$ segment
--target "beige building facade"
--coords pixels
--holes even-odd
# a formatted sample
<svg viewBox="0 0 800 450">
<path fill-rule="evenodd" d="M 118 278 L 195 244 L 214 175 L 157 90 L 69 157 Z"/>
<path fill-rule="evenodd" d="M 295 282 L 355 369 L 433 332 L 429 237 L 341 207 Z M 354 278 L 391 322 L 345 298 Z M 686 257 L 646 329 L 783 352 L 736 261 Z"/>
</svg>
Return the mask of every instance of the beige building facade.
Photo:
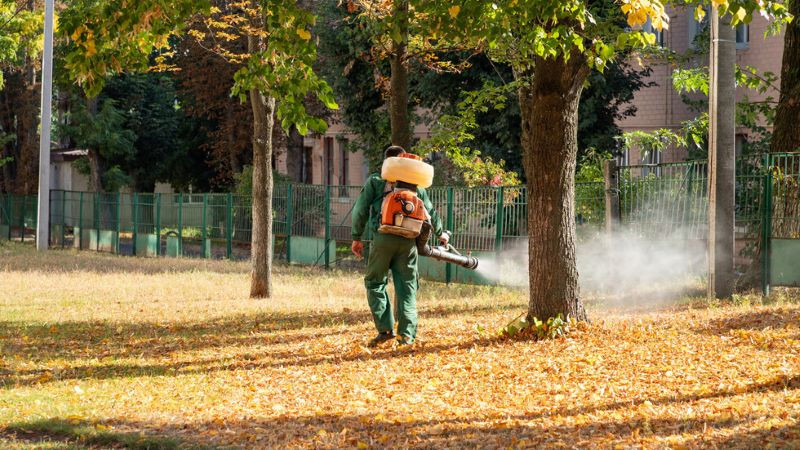
<svg viewBox="0 0 800 450">
<path fill-rule="evenodd" d="M 618 123 L 623 132 L 638 130 L 650 132 L 660 128 L 666 128 L 679 131 L 683 122 L 695 118 L 699 113 L 690 109 L 684 102 L 673 86 L 672 73 L 675 67 L 668 64 L 651 61 L 643 61 L 653 69 L 647 80 L 655 82 L 656 86 L 644 88 L 635 93 L 633 102 L 637 109 L 635 116 L 625 118 Z M 768 22 L 764 17 L 755 15 L 750 25 L 738 25 L 736 32 L 737 64 L 741 67 L 752 66 L 760 73 L 771 72 L 779 77 L 782 62 L 783 44 L 783 33 L 765 38 Z M 705 25 L 697 22 L 692 10 L 674 9 L 668 12 L 670 17 L 669 29 L 656 33 L 657 41 L 663 46 L 683 54 L 692 47 L 695 37 Z M 644 158 L 638 150 L 634 149 L 621 157 L 621 163 L 633 164 L 683 161 L 688 157 L 686 149 L 672 147 L 659 155 L 649 155 Z M 736 99 L 740 101 L 746 98 L 751 101 L 761 101 L 770 96 L 777 101 L 779 93 L 773 89 L 763 94 L 743 87 L 737 87 Z M 748 136 L 748 130 L 739 128 L 737 132 L 737 151 Z M 707 54 L 693 63 L 696 65 L 708 65 Z"/>
<path fill-rule="evenodd" d="M 310 134 L 304 138 L 303 154 L 300 160 L 300 181 L 309 184 L 343 186 L 362 186 L 370 173 L 377 171 L 378 167 L 370 167 L 369 162 L 362 152 L 354 152 L 347 150 L 347 144 L 357 137 L 341 121 L 334 118 L 331 122 L 327 131 L 323 134 Z M 415 125 L 413 132 L 414 139 L 422 139 L 429 136 L 429 127 L 423 123 Z M 276 168 L 279 172 L 284 174 L 288 173 L 286 153 L 276 155 Z"/>
</svg>

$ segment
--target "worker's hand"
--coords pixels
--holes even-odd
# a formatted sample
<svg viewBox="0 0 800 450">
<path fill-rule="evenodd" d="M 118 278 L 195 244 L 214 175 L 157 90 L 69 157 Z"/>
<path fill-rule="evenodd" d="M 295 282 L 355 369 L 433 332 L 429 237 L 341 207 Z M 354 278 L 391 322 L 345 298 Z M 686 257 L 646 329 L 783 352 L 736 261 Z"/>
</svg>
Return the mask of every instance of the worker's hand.
<svg viewBox="0 0 800 450">
<path fill-rule="evenodd" d="M 363 252 L 364 246 L 362 241 L 358 240 L 354 240 L 351 245 L 351 249 L 354 255 L 358 257 L 359 259 L 363 258 Z"/>
</svg>

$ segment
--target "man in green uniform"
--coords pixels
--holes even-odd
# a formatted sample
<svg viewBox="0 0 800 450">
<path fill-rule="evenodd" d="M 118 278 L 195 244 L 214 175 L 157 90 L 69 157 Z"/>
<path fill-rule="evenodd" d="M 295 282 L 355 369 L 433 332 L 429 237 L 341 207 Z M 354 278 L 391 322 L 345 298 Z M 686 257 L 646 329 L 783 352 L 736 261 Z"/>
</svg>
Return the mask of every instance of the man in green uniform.
<svg viewBox="0 0 800 450">
<path fill-rule="evenodd" d="M 364 246 L 360 239 L 367 225 L 372 233 L 372 243 L 368 258 L 365 280 L 368 302 L 379 335 L 370 341 L 369 345 L 374 347 L 395 337 L 394 328 L 394 317 L 390 301 L 387 294 L 388 272 L 391 268 L 395 288 L 398 322 L 397 326 L 398 344 L 403 345 L 412 344 L 416 338 L 417 322 L 416 294 L 418 286 L 418 257 L 415 239 L 388 234 L 379 233 L 378 229 L 386 182 L 376 173 L 369 176 L 355 204 L 352 215 L 352 251 L 359 258 L 363 257 Z M 425 189 L 417 188 L 417 195 L 423 202 L 430 216 L 434 232 L 444 245 L 447 241 L 447 234 L 442 235 L 443 228 L 441 219 L 435 210 Z M 401 155 L 404 151 L 400 146 L 390 146 L 385 153 L 386 158 Z"/>
</svg>

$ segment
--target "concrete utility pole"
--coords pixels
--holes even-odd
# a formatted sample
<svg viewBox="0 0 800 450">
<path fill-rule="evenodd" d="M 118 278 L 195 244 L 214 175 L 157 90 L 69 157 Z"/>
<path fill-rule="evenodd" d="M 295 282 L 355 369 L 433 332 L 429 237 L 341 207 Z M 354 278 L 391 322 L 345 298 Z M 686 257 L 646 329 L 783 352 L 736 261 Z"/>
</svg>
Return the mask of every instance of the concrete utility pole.
<svg viewBox="0 0 800 450">
<path fill-rule="evenodd" d="M 711 42 L 709 72 L 709 153 L 708 161 L 709 195 L 708 215 L 709 219 L 708 244 L 708 290 L 707 294 L 709 298 L 730 298 L 734 291 L 735 201 L 735 69 L 736 58 L 735 31 L 730 22 L 730 14 L 720 18 L 718 8 L 713 7 L 711 13 Z"/>
<path fill-rule="evenodd" d="M 48 250 L 49 238 L 50 166 L 52 87 L 53 39 L 54 5 L 54 0 L 45 0 L 45 15 L 44 46 L 42 67 L 41 112 L 41 125 L 39 167 L 38 200 L 36 239 L 37 250 L 44 251 Z"/>
</svg>

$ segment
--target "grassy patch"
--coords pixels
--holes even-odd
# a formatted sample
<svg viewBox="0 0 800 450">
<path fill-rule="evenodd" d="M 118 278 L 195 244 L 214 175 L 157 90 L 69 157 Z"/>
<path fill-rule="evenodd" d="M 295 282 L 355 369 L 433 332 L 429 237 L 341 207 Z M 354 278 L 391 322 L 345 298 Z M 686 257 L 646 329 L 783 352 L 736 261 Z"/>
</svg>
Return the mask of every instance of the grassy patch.
<svg viewBox="0 0 800 450">
<path fill-rule="evenodd" d="M 420 331 L 418 346 L 409 351 L 391 346 L 368 350 L 365 345 L 374 332 L 359 273 L 284 266 L 276 267 L 274 299 L 249 300 L 247 263 L 131 258 L 66 251 L 38 254 L 29 246 L 2 244 L 0 252 L 0 448 L 42 448 L 131 447 L 135 448 L 236 447 L 615 447 L 800 447 L 800 307 L 788 300 L 764 304 L 748 301 L 709 304 L 696 300 L 644 308 L 591 306 L 592 325 L 571 331 L 567 338 L 536 342 L 488 339 L 478 329 L 497 330 L 525 309 L 526 293 L 516 290 L 423 282 L 419 301 Z"/>
<path fill-rule="evenodd" d="M 189 447 L 200 448 L 195 445 L 188 445 L 174 438 L 164 437 L 148 436 L 142 433 L 130 432 L 115 432 L 110 430 L 111 426 L 98 423 L 88 423 L 79 419 L 63 419 L 56 418 L 11 424 L 0 431 L 2 438 L 10 446 L 37 448 L 84 448 L 88 446 L 113 447 L 122 447 L 130 449 L 162 449 L 166 450 Z"/>
</svg>

